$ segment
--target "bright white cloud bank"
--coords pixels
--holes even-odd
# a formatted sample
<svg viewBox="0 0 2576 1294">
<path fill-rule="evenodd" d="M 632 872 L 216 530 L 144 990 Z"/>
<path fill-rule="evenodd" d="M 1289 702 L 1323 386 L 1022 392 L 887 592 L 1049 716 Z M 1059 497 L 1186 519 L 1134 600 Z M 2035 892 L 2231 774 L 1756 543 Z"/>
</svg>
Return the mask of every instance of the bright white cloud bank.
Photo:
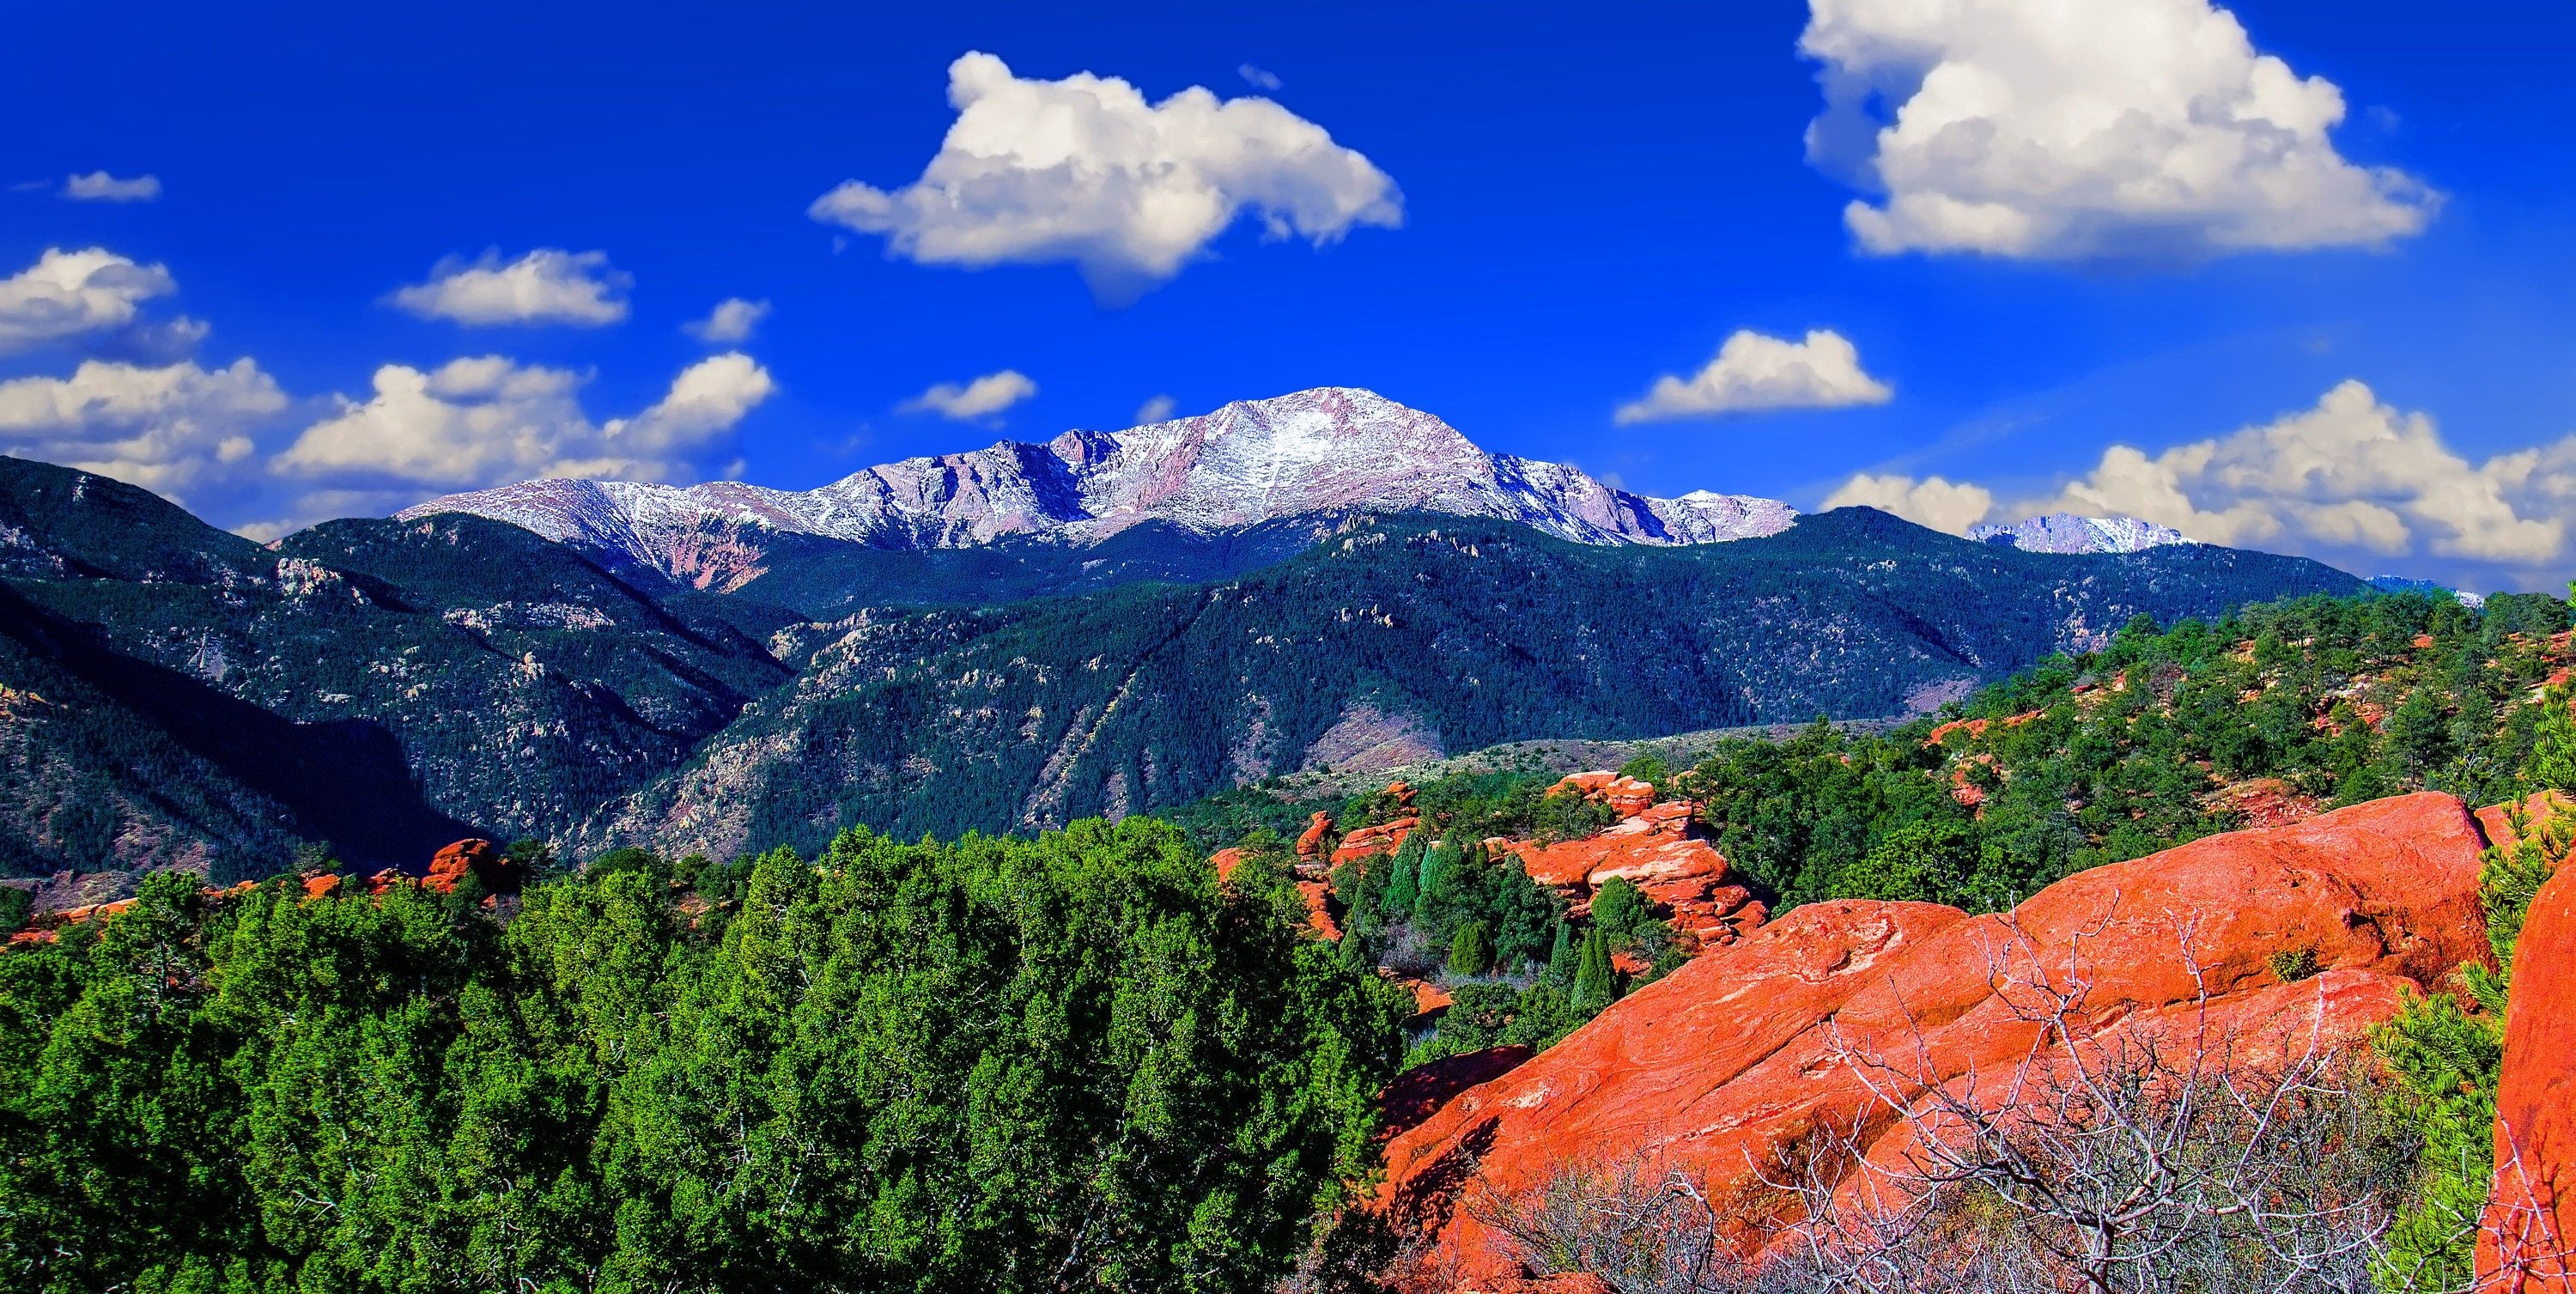
<svg viewBox="0 0 2576 1294">
<path fill-rule="evenodd" d="M 247 358 L 211 372 L 189 362 L 153 367 L 94 360 L 80 364 L 69 378 L 35 376 L 0 382 L 0 451 L 86 470 L 156 490 L 179 490 L 250 458 L 255 449 L 251 434 L 286 409 L 289 401 L 273 379 Z"/>
<path fill-rule="evenodd" d="M 1849 204 L 1845 220 L 1861 248 L 1874 253 L 1959 252 L 2051 259 L 2190 256 L 2244 250 L 2378 245 L 2422 230 L 2438 199 L 2405 173 L 2348 162 L 2327 137 L 2347 111 L 2340 89 L 2320 76 L 2301 77 L 2279 58 L 2258 52 L 2233 13 L 2200 0 L 1814 0 L 1800 49 L 1822 63 L 1828 109 L 1809 131 L 1809 152 L 1820 164 L 1873 181 L 1885 200 Z M 1870 116 L 1872 98 L 1895 105 L 1892 121 Z"/>
<path fill-rule="evenodd" d="M 376 370 L 373 395 L 363 403 L 341 397 L 339 413 L 306 429 L 275 462 L 279 470 L 300 476 L 365 475 L 443 487 L 472 487 L 543 476 L 662 480 L 686 470 L 687 459 L 710 448 L 776 389 L 769 374 L 746 355 L 729 353 L 701 361 L 679 374 L 663 399 L 634 417 L 593 424 L 576 397 L 585 377 L 567 370 L 523 364 L 498 356 L 458 359 L 429 372 L 394 363 Z"/>
<path fill-rule="evenodd" d="M 1965 483 L 1954 483 L 1936 475 L 1919 481 L 1898 474 L 1876 475 L 1863 473 L 1854 476 L 1825 500 L 1822 506 L 1828 509 L 1850 506 L 1870 506 L 1930 528 L 1951 533 L 1962 533 L 1970 526 L 1986 519 L 1995 506 L 1992 493 L 1983 487 Z"/>
<path fill-rule="evenodd" d="M 65 198 L 82 201 L 125 202 L 146 202 L 156 200 L 161 196 L 162 185 L 156 176 L 148 174 L 128 179 L 115 177 L 104 171 L 67 177 L 62 192 Z"/>
<path fill-rule="evenodd" d="M 177 284 L 161 265 L 147 266 L 97 247 L 79 251 L 46 250 L 34 265 L 12 277 L 0 280 L 0 355 L 25 350 L 47 343 L 134 325 L 142 302 L 174 292 Z"/>
<path fill-rule="evenodd" d="M 2153 454 L 2125 444 L 2109 447 L 2092 470 L 2046 494 L 1999 508 L 1985 487 L 1894 475 L 1857 475 L 1827 499 L 1827 507 L 1866 503 L 1953 533 L 1992 516 L 2006 520 L 2053 512 L 2142 518 L 2202 541 L 2316 554 L 2352 551 L 2391 556 L 2419 553 L 2525 569 L 2558 561 L 2567 549 L 2566 516 L 2576 497 L 2576 438 L 2498 455 L 2474 464 L 2446 444 L 2429 415 L 2391 408 L 2359 381 L 2346 381 L 2327 392 L 2315 406 L 2225 436 L 2185 443 Z"/>
<path fill-rule="evenodd" d="M 1618 407 L 1615 417 L 1622 424 L 1772 409 L 1841 407 L 1885 403 L 1892 397 L 1891 389 L 1862 370 L 1855 345 L 1832 330 L 1813 330 L 1796 343 L 1740 329 L 1727 339 L 1709 363 L 1689 378 L 1667 375 L 1658 378 L 1644 398 Z"/>
<path fill-rule="evenodd" d="M 934 412 L 952 420 L 969 421 L 998 413 L 1036 395 L 1039 388 L 1035 382 L 1018 371 L 1007 369 L 978 377 L 965 384 L 940 383 L 897 406 L 903 412 Z"/>
<path fill-rule="evenodd" d="M 611 267 L 603 251 L 575 253 L 558 249 L 538 249 L 505 264 L 496 249 L 471 262 L 450 259 L 434 267 L 430 281 L 397 289 L 389 299 L 397 307 L 425 318 L 445 319 L 469 326 L 560 324 L 597 327 L 625 320 L 629 307 L 622 294 L 632 285 L 632 277 Z"/>
<path fill-rule="evenodd" d="M 714 307 L 707 318 L 685 324 L 682 329 L 689 335 L 708 344 L 737 344 L 747 340 L 761 321 L 770 313 L 771 305 L 767 300 L 753 301 L 737 297 L 726 299 Z"/>
<path fill-rule="evenodd" d="M 977 268 L 1005 263 L 1074 263 L 1103 300 L 1123 301 L 1170 278 L 1241 215 L 1250 212 L 1273 237 L 1299 236 L 1319 245 L 1338 240 L 1358 225 L 1400 226 L 1403 202 L 1393 180 L 1360 153 L 1336 144 L 1325 130 L 1265 98 L 1224 99 L 1194 86 L 1153 104 L 1125 80 L 1082 73 L 1054 81 L 1020 78 L 993 55 L 970 52 L 951 64 L 949 98 L 959 115 L 917 182 L 888 191 L 852 179 L 817 199 L 808 210 L 814 219 L 886 237 L 890 253 L 920 262 Z"/>
</svg>

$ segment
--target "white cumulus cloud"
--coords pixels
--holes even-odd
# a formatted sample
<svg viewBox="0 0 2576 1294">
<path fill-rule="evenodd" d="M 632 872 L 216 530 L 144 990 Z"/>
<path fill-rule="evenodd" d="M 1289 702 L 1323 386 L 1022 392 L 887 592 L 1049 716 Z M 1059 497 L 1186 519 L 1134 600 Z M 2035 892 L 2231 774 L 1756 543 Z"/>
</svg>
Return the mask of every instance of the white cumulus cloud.
<svg viewBox="0 0 2576 1294">
<path fill-rule="evenodd" d="M 611 267 L 604 251 L 574 252 L 540 248 L 504 264 L 496 248 L 471 262 L 451 258 L 434 267 L 429 281 L 397 289 L 388 299 L 397 307 L 424 318 L 444 319 L 470 326 L 561 324 L 598 327 L 624 321 L 630 307 L 622 294 L 632 285 L 632 277 Z"/>
<path fill-rule="evenodd" d="M 1035 382 L 1016 370 L 1007 369 L 975 378 L 965 384 L 939 383 L 897 406 L 901 412 L 933 412 L 952 420 L 969 421 L 995 414 L 1036 395 L 1039 388 Z"/>
<path fill-rule="evenodd" d="M 1885 403 L 1893 396 L 1890 388 L 1862 370 L 1855 345 L 1834 330 L 1813 330 L 1796 342 L 1741 329 L 1728 337 L 1712 360 L 1689 378 L 1667 375 L 1658 378 L 1644 398 L 1619 406 L 1614 417 L 1621 424 L 1787 408 L 1831 408 Z"/>
<path fill-rule="evenodd" d="M 1873 475 L 1857 474 L 1834 492 L 1821 505 L 1827 509 L 1849 506 L 1873 507 L 1930 528 L 1956 534 L 1985 519 L 1992 510 L 1995 497 L 1985 487 L 1967 483 L 1954 483 L 1936 475 L 1918 481 L 1898 474 Z"/>
<path fill-rule="evenodd" d="M 2313 405 L 2221 436 L 2185 442 L 2154 452 L 2121 443 L 2106 448 L 2092 469 L 2043 493 L 2000 506 L 1987 486 L 1893 475 L 1856 475 L 1831 495 L 1825 505 L 1870 504 L 1953 534 L 1990 517 L 2007 520 L 2052 513 L 2144 519 L 2208 543 L 2352 560 L 2431 556 L 2490 570 L 2544 573 L 2566 557 L 2570 511 L 2576 508 L 2576 436 L 2471 461 L 2446 442 L 2430 415 L 2393 408 L 2360 381 L 2344 381 Z"/>
<path fill-rule="evenodd" d="M 125 202 L 145 202 L 157 200 L 161 196 L 162 186 L 156 175 L 146 174 L 132 178 L 118 178 L 104 171 L 69 176 L 63 186 L 62 197 L 80 201 Z"/>
<path fill-rule="evenodd" d="M 2473 465 L 2445 443 L 2429 415 L 2388 407 L 2361 381 L 2345 381 L 2326 393 L 2316 406 L 2223 437 L 2186 443 L 2151 456 L 2131 446 L 2111 446 L 2091 473 L 2065 484 L 2055 496 L 2026 505 L 2026 510 L 2131 515 L 2174 527 L 2190 537 L 2222 545 L 2285 543 L 2300 551 L 2359 549 L 2393 556 L 2425 548 L 2438 555 L 2522 565 L 2551 561 L 2565 548 L 2564 503 L 2576 490 L 2576 454 L 2567 443 L 2504 454 Z"/>
<path fill-rule="evenodd" d="M 0 382 L 0 452 L 78 468 L 164 492 L 184 488 L 246 462 L 257 450 L 253 436 L 288 408 L 289 401 L 275 381 L 246 357 L 225 368 L 206 370 L 191 362 L 154 367 L 99 360 L 83 361 L 70 377 L 33 376 Z"/>
<path fill-rule="evenodd" d="M 747 341 L 757 326 L 771 312 L 771 304 L 766 300 L 755 301 L 734 297 L 719 302 L 705 319 L 683 324 L 683 330 L 690 336 L 710 344 L 736 344 Z"/>
<path fill-rule="evenodd" d="M 636 416 L 594 424 L 577 400 L 585 375 L 493 356 L 458 359 L 431 371 L 390 363 L 375 371 L 372 396 L 362 402 L 340 397 L 338 414 L 308 427 L 275 462 L 276 469 L 291 475 L 388 478 L 443 487 L 476 487 L 539 476 L 604 477 L 662 480 L 687 471 L 690 460 L 718 446 L 738 422 L 776 389 L 770 375 L 747 355 L 728 353 L 703 360 L 680 373 L 663 399 Z"/>
<path fill-rule="evenodd" d="M 2202 0 L 1814 0 L 1800 50 L 1821 63 L 1828 108 L 1808 132 L 1811 157 L 1885 196 L 1848 204 L 1845 222 L 1869 253 L 1958 252 L 2063 260 L 2190 257 L 2246 250 L 2380 245 L 2422 230 L 2439 201 L 2420 181 L 2394 169 L 2354 164 L 2328 138 L 2347 111 L 2340 89 L 2320 76 L 2301 77 L 2278 57 L 2259 52 L 2234 14 Z"/>
<path fill-rule="evenodd" d="M 1176 408 L 1176 400 L 1170 394 L 1156 394 L 1142 403 L 1135 414 L 1135 425 L 1144 425 L 1158 423 L 1170 419 Z"/>
<path fill-rule="evenodd" d="M 1323 128 L 1262 97 L 1223 100 L 1202 86 L 1185 89 L 1156 104 L 1125 80 L 1083 73 L 1053 81 L 1020 78 L 990 53 L 969 52 L 951 64 L 949 98 L 959 115 L 918 181 L 889 191 L 851 180 L 813 202 L 812 218 L 887 238 L 889 253 L 925 263 L 977 268 L 1006 263 L 1073 263 L 1103 301 L 1123 302 L 1170 278 L 1247 211 L 1276 239 L 1296 235 L 1321 246 L 1362 225 L 1397 227 L 1403 203 L 1394 181 L 1359 152 L 1337 144 Z"/>
<path fill-rule="evenodd" d="M 141 303 L 176 291 L 176 283 L 162 265 L 144 265 L 97 247 L 73 252 L 54 248 L 46 250 L 30 268 L 0 282 L 0 354 L 13 353 L 58 340 L 119 329 L 135 324 Z"/>
</svg>

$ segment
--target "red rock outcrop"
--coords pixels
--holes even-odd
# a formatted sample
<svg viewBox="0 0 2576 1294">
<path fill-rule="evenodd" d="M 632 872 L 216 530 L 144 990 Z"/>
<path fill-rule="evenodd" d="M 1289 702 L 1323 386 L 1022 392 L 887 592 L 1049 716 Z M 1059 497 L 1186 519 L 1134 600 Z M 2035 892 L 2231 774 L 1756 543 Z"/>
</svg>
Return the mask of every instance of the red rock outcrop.
<svg viewBox="0 0 2576 1294">
<path fill-rule="evenodd" d="M 1530 1058 L 1533 1050 L 1526 1045 L 1510 1044 L 1445 1057 L 1403 1072 L 1379 1096 L 1378 1105 L 1381 1116 L 1380 1140 L 1398 1136 L 1423 1122 L 1458 1093 L 1506 1074 Z"/>
<path fill-rule="evenodd" d="M 2563 862 L 2534 898 L 2515 948 L 2495 1129 L 2496 1176 L 2493 1201 L 2481 1239 L 2478 1288 L 2520 1294 L 2561 1293 L 2576 1286 L 2576 869 Z"/>
<path fill-rule="evenodd" d="M 421 883 L 424 889 L 437 893 L 450 893 L 469 874 L 478 879 L 489 892 L 496 895 L 518 893 L 524 883 L 523 871 L 518 864 L 503 855 L 491 841 L 477 838 L 458 841 L 442 848 L 435 854 Z"/>
<path fill-rule="evenodd" d="M 1750 928 L 1736 918 L 1752 897 L 1743 886 L 1729 883 L 1728 863 L 1708 842 L 1694 835 L 1692 803 L 1678 801 L 1647 806 L 1595 836 L 1549 845 L 1531 841 L 1495 840 L 1488 845 L 1518 857 L 1536 882 L 1560 889 L 1578 911 L 1586 908 L 1598 887 L 1616 876 L 1628 880 L 1669 913 L 1674 928 L 1722 943 Z"/>
<path fill-rule="evenodd" d="M 303 878 L 301 883 L 305 896 L 309 899 L 319 899 L 335 896 L 342 890 L 343 878 L 337 874 L 322 874 Z"/>
<path fill-rule="evenodd" d="M 1209 857 L 1219 882 L 1229 880 L 1233 871 L 1243 860 L 1244 852 L 1240 847 L 1229 847 L 1219 850 Z"/>
<path fill-rule="evenodd" d="M 1330 862 L 1335 866 L 1373 856 L 1394 853 L 1419 824 L 1419 818 L 1412 816 L 1404 816 L 1383 824 L 1356 829 L 1346 834 L 1331 853 Z"/>
<path fill-rule="evenodd" d="M 1295 841 L 1295 853 L 1300 862 L 1311 862 L 1319 858 L 1322 853 L 1323 842 L 1332 825 L 1331 817 L 1323 811 L 1315 811 L 1308 826 Z"/>
<path fill-rule="evenodd" d="M 1327 909 L 1332 887 L 1326 881 L 1300 880 L 1296 885 L 1307 906 L 1309 927 L 1326 940 L 1337 941 L 1341 938 L 1342 932 L 1337 922 Z"/>
<path fill-rule="evenodd" d="M 1566 1167 L 1644 1159 L 1699 1175 L 1717 1192 L 1752 1192 L 1756 1170 L 1829 1119 L 1886 1144 L 1891 1121 L 1874 1109 L 1836 1044 L 1918 1057 L 1932 1082 L 2007 1071 L 2044 1036 L 2013 995 L 2037 973 L 2067 980 L 2079 931 L 2087 1010 L 2096 1019 L 2182 1026 L 2198 1018 L 2199 985 L 2207 985 L 2212 1025 L 2297 1045 L 2310 1035 L 2345 1042 L 2394 1013 L 2405 990 L 2424 991 L 2483 948 L 2476 882 L 2482 838 L 2466 809 L 2447 795 L 2419 794 L 2360 805 L 2295 825 L 2212 837 L 2135 861 L 2090 870 L 2046 888 L 2006 917 L 1972 917 L 1941 905 L 1848 901 L 1809 904 L 1633 993 L 1557 1046 L 1495 1080 L 1470 1089 L 1388 1144 L 1381 1204 L 1396 1223 L 1436 1234 L 1436 1257 L 1486 1285 L 1512 1275 L 1496 1243 L 1458 1203 L 1462 1188 L 1530 1191 Z M 2276 954 L 2311 956 L 2319 973 L 2286 985 L 2271 968 Z"/>
<path fill-rule="evenodd" d="M 1607 804 L 1624 817 L 1642 812 L 1654 803 L 1655 793 L 1652 785 L 1639 779 L 1607 771 L 1571 773 L 1549 788 L 1548 794 L 1576 794 Z"/>
</svg>

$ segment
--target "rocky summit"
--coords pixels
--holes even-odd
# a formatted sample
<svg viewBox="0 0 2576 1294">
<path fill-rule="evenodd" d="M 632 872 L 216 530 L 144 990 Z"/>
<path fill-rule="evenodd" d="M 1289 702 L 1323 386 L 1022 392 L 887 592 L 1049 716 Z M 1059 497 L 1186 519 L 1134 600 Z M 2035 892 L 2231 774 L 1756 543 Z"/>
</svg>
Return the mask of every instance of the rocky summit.
<svg viewBox="0 0 2576 1294">
<path fill-rule="evenodd" d="M 1690 544 L 1775 534 L 1795 522 L 1797 511 L 1777 500 L 1696 491 L 1673 498 L 1650 498 L 1619 489 L 1570 466 L 1487 452 L 1438 417 L 1358 388 L 1319 388 L 1114 432 L 1073 430 L 1041 444 L 1004 441 L 980 450 L 886 463 L 810 491 L 784 491 L 728 481 L 685 487 L 619 481 L 542 480 L 446 496 L 404 510 L 403 518 L 462 512 L 507 521 L 559 542 L 684 577 L 727 549 L 778 534 L 813 536 L 889 549 L 959 548 L 1030 537 L 1091 546 L 1138 525 L 1157 521 L 1200 533 L 1239 530 L 1282 519 L 1358 511 L 1427 512 L 1514 521 L 1563 539 L 1592 544 Z"/>
<path fill-rule="evenodd" d="M 2010 525 L 1982 524 L 1971 527 L 1966 534 L 1971 540 L 2039 552 L 2065 554 L 2123 553 L 2137 552 L 2155 547 L 2194 542 L 2174 529 L 2128 516 L 2102 517 L 2055 513 L 2033 517 Z"/>
</svg>

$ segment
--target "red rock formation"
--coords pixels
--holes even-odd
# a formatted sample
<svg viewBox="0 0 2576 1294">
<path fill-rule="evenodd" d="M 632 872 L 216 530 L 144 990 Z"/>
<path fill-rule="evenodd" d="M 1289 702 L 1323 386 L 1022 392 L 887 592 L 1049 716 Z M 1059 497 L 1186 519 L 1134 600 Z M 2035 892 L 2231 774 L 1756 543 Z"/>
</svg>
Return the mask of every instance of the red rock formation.
<svg viewBox="0 0 2576 1294">
<path fill-rule="evenodd" d="M 1587 908 L 1594 890 L 1615 876 L 1636 884 L 1649 900 L 1667 909 L 1676 929 L 1722 940 L 1732 936 L 1734 926 L 1727 919 L 1751 898 L 1744 886 L 1729 884 L 1728 863 L 1711 845 L 1693 835 L 1693 805 L 1683 801 L 1649 806 L 1594 836 L 1547 846 L 1531 841 L 1493 841 L 1490 846 L 1518 857 L 1536 882 L 1560 889 L 1578 910 Z"/>
<path fill-rule="evenodd" d="M 2576 868 L 2563 863 L 2535 897 L 2515 948 L 2495 1135 L 2497 1173 L 2486 1227 L 2481 1235 L 2478 1289 L 2522 1294 L 2561 1293 L 2576 1286 Z M 2545 807 L 2554 809 L 2565 803 L 2554 798 Z"/>
<path fill-rule="evenodd" d="M 2338 1043 L 2393 1015 L 2405 990 L 2425 991 L 2483 946 L 2476 882 L 2482 840 L 2465 808 L 2448 796 L 2420 794 L 2360 805 L 2293 826 L 2207 838 L 2144 859 L 2090 870 L 2041 890 L 2006 920 L 1925 904 L 1844 901 L 1810 904 L 1632 994 L 1557 1046 L 1500 1078 L 1467 1091 L 1388 1145 L 1382 1203 L 1397 1222 L 1436 1232 L 1444 1257 L 1478 1280 L 1510 1276 L 1492 1239 L 1456 1204 L 1464 1182 L 1510 1193 L 1537 1188 L 1565 1167 L 1646 1158 L 1702 1176 L 1713 1191 L 1748 1191 L 1761 1164 L 1828 1119 L 1847 1124 L 1873 1109 L 1826 1027 L 1862 1049 L 1917 1054 L 1935 1082 L 2007 1071 L 2042 1035 L 1997 987 L 1996 965 L 2065 978 L 2079 930 L 2089 1010 L 2100 1018 L 2188 1024 L 2197 1014 L 2193 961 L 2213 996 L 2208 1018 L 2253 1040 L 2309 1030 Z M 2311 953 L 2320 974 L 2286 985 L 2269 969 L 2273 955 Z M 1883 1114 L 1868 1135 L 1887 1141 Z"/>
<path fill-rule="evenodd" d="M 1343 837 L 1330 856 L 1330 863 L 1337 867 L 1345 863 L 1377 855 L 1394 853 L 1419 824 L 1418 817 L 1404 816 L 1384 824 L 1353 830 Z"/>
<path fill-rule="evenodd" d="M 1328 910 L 1327 901 L 1332 893 L 1328 882 L 1309 880 L 1301 880 L 1295 883 L 1308 909 L 1308 925 L 1322 937 L 1330 941 L 1339 941 L 1343 932 Z"/>
<path fill-rule="evenodd" d="M 517 893 L 522 887 L 522 869 L 513 861 L 503 856 L 491 841 L 477 838 L 458 841 L 440 849 L 433 857 L 427 873 L 421 880 L 423 888 L 436 893 L 451 893 L 468 874 L 475 876 L 491 894 Z"/>
<path fill-rule="evenodd" d="M 1548 794 L 1570 793 L 1607 804 L 1624 817 L 1642 812 L 1654 803 L 1655 795 L 1652 785 L 1639 779 L 1606 771 L 1590 771 L 1567 775 L 1549 789 Z"/>
<path fill-rule="evenodd" d="M 302 878 L 303 892 L 308 899 L 319 899 L 335 896 L 342 890 L 343 878 L 336 874 L 325 874 Z"/>
<path fill-rule="evenodd" d="M 2324 807 L 2316 797 L 2298 794 L 2289 784 L 2278 778 L 2257 778 L 2223 787 L 2209 797 L 2209 808 L 2235 812 L 2243 827 L 2254 828 L 2288 825 L 2315 817 Z"/>
<path fill-rule="evenodd" d="M 2576 802 L 2556 790 L 2541 790 L 2518 804 L 2499 804 L 2476 810 L 2476 818 L 2491 844 L 2506 850 L 2512 849 L 2519 840 L 2512 823 L 2518 809 L 2534 825 L 2576 808 Z"/>
<path fill-rule="evenodd" d="M 1332 826 L 1332 820 L 1326 812 L 1316 811 L 1312 815 L 1309 825 L 1295 842 L 1295 853 L 1301 863 L 1314 861 L 1321 855 L 1324 838 Z"/>
<path fill-rule="evenodd" d="M 1218 851 L 1209 858 L 1220 883 L 1229 880 L 1233 871 L 1243 860 L 1244 852 L 1240 847 L 1228 847 Z"/>
<path fill-rule="evenodd" d="M 1390 1139 L 1421 1124 L 1456 1094 L 1509 1073 L 1535 1054 L 1527 1045 L 1512 1044 L 1440 1058 L 1402 1073 L 1378 1096 L 1381 1117 L 1380 1140 Z"/>
</svg>

